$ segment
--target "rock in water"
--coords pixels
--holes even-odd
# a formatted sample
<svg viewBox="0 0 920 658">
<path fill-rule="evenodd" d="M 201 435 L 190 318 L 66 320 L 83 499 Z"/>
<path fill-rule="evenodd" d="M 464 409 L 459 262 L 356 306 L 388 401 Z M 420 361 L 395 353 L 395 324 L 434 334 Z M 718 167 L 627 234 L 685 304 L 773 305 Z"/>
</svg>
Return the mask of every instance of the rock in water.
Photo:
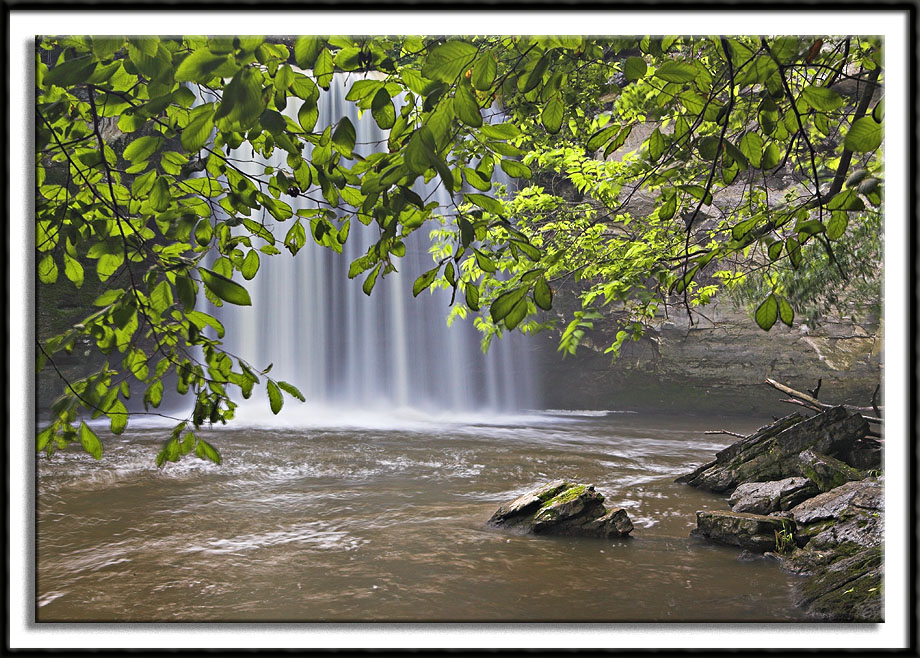
<svg viewBox="0 0 920 658">
<path fill-rule="evenodd" d="M 570 483 L 560 478 L 499 507 L 488 522 L 492 527 L 513 528 L 527 533 L 538 534 L 605 538 L 626 536 L 633 530 L 633 526 L 625 510 L 619 508 L 609 512 L 604 505 L 604 496 L 594 490 L 594 486 Z"/>
<path fill-rule="evenodd" d="M 782 536 L 785 532 L 791 542 L 794 525 L 787 520 L 779 517 L 748 513 L 713 511 L 697 511 L 697 527 L 690 535 L 705 537 L 708 540 L 761 552 L 776 550 L 778 544 Z"/>
<path fill-rule="evenodd" d="M 785 479 L 759 483 L 745 483 L 738 486 L 729 498 L 729 503 L 733 512 L 744 512 L 758 514 L 769 514 L 773 512 L 787 510 L 819 493 L 819 489 L 814 482 L 806 477 L 790 477 Z"/>
<path fill-rule="evenodd" d="M 798 413 L 788 416 L 729 446 L 716 454 L 716 459 L 681 477 L 677 481 L 718 493 L 731 491 L 741 483 L 771 481 L 802 474 L 800 454 L 810 449 L 814 453 L 830 457 L 842 457 L 851 451 L 855 443 L 864 438 L 869 429 L 867 421 L 858 414 L 850 414 L 842 407 L 836 407 L 805 420 Z"/>
</svg>

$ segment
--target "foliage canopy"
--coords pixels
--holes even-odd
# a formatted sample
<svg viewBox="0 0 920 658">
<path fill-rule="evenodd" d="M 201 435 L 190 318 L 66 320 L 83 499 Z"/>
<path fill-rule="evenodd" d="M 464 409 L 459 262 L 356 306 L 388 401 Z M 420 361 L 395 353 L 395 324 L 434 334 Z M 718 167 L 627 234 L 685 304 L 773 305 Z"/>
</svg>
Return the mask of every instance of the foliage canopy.
<svg viewBox="0 0 920 658">
<path fill-rule="evenodd" d="M 38 38 L 36 53 L 36 250 L 39 282 L 48 286 L 67 278 L 78 289 L 90 275 L 107 284 L 92 313 L 64 333 L 38 343 L 38 370 L 82 340 L 108 356 L 104 368 L 68 386 L 52 407 L 52 423 L 38 434 L 37 449 L 49 454 L 75 441 L 98 459 L 103 445 L 78 412 L 109 417 L 114 434 L 125 430 L 129 414 L 125 401 L 139 387 L 148 413 L 157 413 L 168 380 L 195 401 L 189 418 L 179 418 L 157 459 L 159 465 L 191 453 L 219 463 L 219 454 L 195 430 L 234 417 L 233 389 L 246 398 L 264 378 L 272 412 L 280 411 L 285 395 L 304 400 L 298 389 L 222 348 L 223 325 L 198 307 L 201 294 L 214 305 L 251 303 L 244 281 L 256 276 L 263 258 L 300 250 L 309 239 L 340 253 L 354 221 L 374 228 L 380 239 L 348 269 L 370 295 L 378 279 L 394 271 L 410 234 L 424 227 L 436 237 L 435 263 L 414 283 L 414 295 L 436 285 L 452 289 L 455 316 L 473 315 L 486 340 L 508 329 L 532 331 L 560 320 L 551 310 L 555 288 L 575 281 L 581 307 L 566 318 L 559 349 L 571 352 L 604 305 L 614 305 L 623 321 L 612 352 L 675 302 L 690 310 L 709 301 L 718 289 L 755 276 L 759 296 L 753 318 L 762 329 L 794 321 L 793 273 L 817 258 L 838 273 L 828 285 L 839 285 L 849 273 L 836 254 L 878 217 L 882 196 L 882 49 L 879 39 L 848 37 L 313 37 L 70 37 Z M 347 85 L 347 97 L 388 133 L 385 148 L 365 154 L 347 117 L 320 126 L 318 100 L 333 83 Z M 454 195 L 449 209 L 421 197 L 412 185 L 434 179 Z M 252 169 L 240 161 L 239 152 L 263 157 L 284 152 L 285 166 Z M 640 196 L 650 204 L 641 214 L 630 212 Z M 518 182 L 510 193 L 497 172 Z"/>
</svg>

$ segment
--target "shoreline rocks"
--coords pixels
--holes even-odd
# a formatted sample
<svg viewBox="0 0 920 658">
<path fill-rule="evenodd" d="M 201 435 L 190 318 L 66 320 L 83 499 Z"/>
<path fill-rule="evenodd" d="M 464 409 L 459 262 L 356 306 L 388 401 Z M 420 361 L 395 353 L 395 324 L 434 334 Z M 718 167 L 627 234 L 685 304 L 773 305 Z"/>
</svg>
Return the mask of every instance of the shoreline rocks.
<svg viewBox="0 0 920 658">
<path fill-rule="evenodd" d="M 593 486 L 567 482 L 560 478 L 501 506 L 487 522 L 492 527 L 511 529 L 530 534 L 590 537 L 600 538 L 625 537 L 633 530 L 633 526 L 625 510 L 620 508 L 608 511 L 604 505 L 604 496 L 597 492 Z"/>
<path fill-rule="evenodd" d="M 819 621 L 882 622 L 881 548 L 883 539 L 883 502 L 880 442 L 867 437 L 868 423 L 858 414 L 851 414 L 841 406 L 806 419 L 797 413 L 783 418 L 716 453 L 716 459 L 675 480 L 727 496 L 731 511 L 697 511 L 697 528 L 690 534 L 711 541 L 743 548 L 745 556 L 754 552 L 778 558 L 787 572 L 805 576 L 793 589 L 794 603 Z"/>
</svg>

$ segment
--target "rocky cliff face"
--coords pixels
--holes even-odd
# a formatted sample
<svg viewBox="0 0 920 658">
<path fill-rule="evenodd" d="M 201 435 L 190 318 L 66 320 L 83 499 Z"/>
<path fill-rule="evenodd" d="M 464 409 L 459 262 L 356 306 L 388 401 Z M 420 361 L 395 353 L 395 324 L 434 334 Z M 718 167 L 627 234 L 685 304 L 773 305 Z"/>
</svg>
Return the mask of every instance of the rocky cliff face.
<svg viewBox="0 0 920 658">
<path fill-rule="evenodd" d="M 822 378 L 821 399 L 829 402 L 867 405 L 881 377 L 882 338 L 880 320 L 857 321 L 847 318 L 830 318 L 814 330 L 800 324 L 790 328 L 778 323 L 768 333 L 759 329 L 746 311 L 718 302 L 702 309 L 705 316 L 695 316 L 692 327 L 684 312 L 664 318 L 639 341 L 626 343 L 616 361 L 603 351 L 613 342 L 617 327 L 613 317 L 595 322 L 595 330 L 587 334 L 574 358 L 555 352 L 557 337 L 549 333 L 540 338 L 545 375 L 543 385 L 545 405 L 555 408 L 642 409 L 709 412 L 776 414 L 789 409 L 778 402 L 782 396 L 762 385 L 765 378 L 774 378 L 802 391 L 812 387 Z"/>
</svg>

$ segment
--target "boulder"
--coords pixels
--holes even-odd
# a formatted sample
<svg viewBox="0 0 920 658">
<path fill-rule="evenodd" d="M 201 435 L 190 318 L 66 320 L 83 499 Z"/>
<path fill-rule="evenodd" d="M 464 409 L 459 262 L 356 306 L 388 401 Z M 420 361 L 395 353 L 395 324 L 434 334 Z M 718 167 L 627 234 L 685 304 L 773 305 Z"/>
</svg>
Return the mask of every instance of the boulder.
<svg viewBox="0 0 920 658">
<path fill-rule="evenodd" d="M 807 449 L 831 457 L 840 457 L 852 450 L 855 443 L 865 437 L 869 429 L 868 423 L 860 414 L 851 414 L 842 407 L 835 407 L 805 420 L 800 414 L 792 414 L 758 430 L 749 436 L 729 446 L 716 454 L 716 459 L 675 480 L 718 493 L 732 491 L 741 483 L 777 480 L 801 473 L 799 455 Z"/>
<path fill-rule="evenodd" d="M 809 498 L 819 493 L 819 489 L 812 480 L 805 477 L 790 477 L 785 479 L 759 483 L 745 483 L 738 486 L 729 498 L 729 504 L 734 512 L 744 512 L 767 515 L 773 512 L 788 510 Z"/>
<path fill-rule="evenodd" d="M 499 507 L 487 523 L 494 527 L 515 529 L 526 533 L 605 538 L 626 536 L 634 529 L 625 509 L 608 510 L 604 505 L 604 496 L 596 491 L 593 485 L 585 485 L 556 480 L 525 494 Z"/>
<path fill-rule="evenodd" d="M 776 550 L 785 541 L 791 541 L 794 523 L 786 519 L 779 517 L 740 512 L 708 511 L 697 511 L 697 528 L 690 534 L 712 541 L 760 552 Z"/>
<path fill-rule="evenodd" d="M 814 549 L 832 549 L 842 544 L 848 543 L 863 547 L 881 546 L 883 531 L 883 494 L 880 480 L 876 478 L 867 478 L 860 481 L 849 482 L 801 503 L 791 510 L 796 526 L 796 542 Z"/>
<path fill-rule="evenodd" d="M 849 481 L 862 480 L 864 474 L 840 460 L 808 449 L 801 452 L 795 459 L 795 467 L 801 475 L 812 481 L 820 491 L 825 492 L 840 486 Z"/>
</svg>

